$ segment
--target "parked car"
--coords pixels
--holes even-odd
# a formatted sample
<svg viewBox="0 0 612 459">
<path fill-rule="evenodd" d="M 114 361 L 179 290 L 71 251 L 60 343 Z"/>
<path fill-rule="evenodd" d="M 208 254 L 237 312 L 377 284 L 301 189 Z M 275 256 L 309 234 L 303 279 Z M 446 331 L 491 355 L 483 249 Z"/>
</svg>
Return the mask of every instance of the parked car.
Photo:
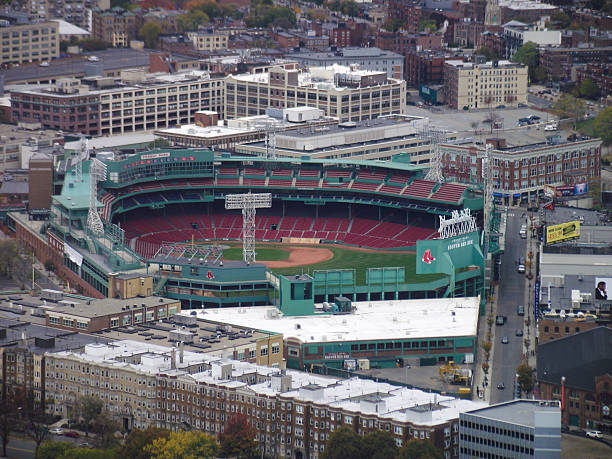
<svg viewBox="0 0 612 459">
<path fill-rule="evenodd" d="M 81 441 L 83 442 L 79 442 L 78 446 L 81 448 L 93 448 L 93 445 L 86 441 Z"/>
<path fill-rule="evenodd" d="M 80 434 L 78 432 L 74 431 L 68 431 L 64 433 L 64 436 L 71 438 L 79 438 L 80 436 Z"/>
<path fill-rule="evenodd" d="M 494 108 L 498 109 L 504 109 L 506 108 L 505 105 L 499 105 Z"/>
<path fill-rule="evenodd" d="M 523 103 L 519 103 L 518 106 L 518 108 L 527 108 L 528 106 L 528 105 Z"/>
<path fill-rule="evenodd" d="M 596 439 L 600 439 L 602 438 L 602 434 L 601 432 L 596 430 L 591 430 L 593 431 L 587 431 L 586 434 L 587 437 Z"/>
<path fill-rule="evenodd" d="M 529 118 L 529 120 L 533 122 L 534 121 L 538 121 L 542 119 L 539 116 L 535 115 L 530 115 Z"/>
<path fill-rule="evenodd" d="M 64 430 L 63 429 L 59 427 L 57 427 L 49 429 L 49 433 L 53 435 L 62 435 L 64 434 Z"/>
<path fill-rule="evenodd" d="M 45 61 L 43 61 L 39 63 L 39 66 L 42 67 L 48 67 L 50 66 L 49 62 Z"/>
</svg>

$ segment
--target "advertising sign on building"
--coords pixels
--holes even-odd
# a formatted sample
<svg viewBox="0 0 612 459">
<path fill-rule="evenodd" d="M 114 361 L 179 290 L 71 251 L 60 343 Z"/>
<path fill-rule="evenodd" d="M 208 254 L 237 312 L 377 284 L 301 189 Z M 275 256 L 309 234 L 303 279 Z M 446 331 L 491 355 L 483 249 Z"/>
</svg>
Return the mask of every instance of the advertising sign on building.
<svg viewBox="0 0 612 459">
<path fill-rule="evenodd" d="M 546 228 L 546 244 L 553 244 L 562 242 L 574 239 L 579 238 L 580 234 L 580 221 L 576 220 L 556 225 L 551 225 Z"/>
</svg>

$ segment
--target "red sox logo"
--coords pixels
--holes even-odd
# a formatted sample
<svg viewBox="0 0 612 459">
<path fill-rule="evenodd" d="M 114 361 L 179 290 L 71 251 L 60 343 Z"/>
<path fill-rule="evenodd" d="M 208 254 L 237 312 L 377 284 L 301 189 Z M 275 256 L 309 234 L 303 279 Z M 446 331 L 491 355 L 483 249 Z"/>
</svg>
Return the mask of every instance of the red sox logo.
<svg viewBox="0 0 612 459">
<path fill-rule="evenodd" d="M 430 249 L 426 249 L 424 252 L 423 256 L 422 261 L 427 264 L 431 264 L 434 260 L 435 262 L 435 257 L 432 256 L 431 251 Z"/>
<path fill-rule="evenodd" d="M 210 279 L 214 279 L 215 276 L 213 274 L 210 270 L 207 273 L 207 278 Z"/>
</svg>

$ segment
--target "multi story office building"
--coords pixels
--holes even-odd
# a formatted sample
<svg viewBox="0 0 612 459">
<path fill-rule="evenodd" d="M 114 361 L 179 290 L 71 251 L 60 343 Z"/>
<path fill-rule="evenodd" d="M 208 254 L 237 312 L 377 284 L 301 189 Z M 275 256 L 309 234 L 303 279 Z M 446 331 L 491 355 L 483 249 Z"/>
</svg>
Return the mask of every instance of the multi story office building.
<svg viewBox="0 0 612 459">
<path fill-rule="evenodd" d="M 59 24 L 56 22 L 43 22 L 22 24 L 5 20 L 0 20 L 0 35 L 1 39 L 0 66 L 9 65 L 15 65 L 34 62 L 48 61 L 59 56 Z"/>
<path fill-rule="evenodd" d="M 348 426 L 361 435 L 380 430 L 390 432 L 399 446 L 413 438 L 431 441 L 448 458 L 458 457 L 459 413 L 484 406 L 483 402 L 475 402 L 359 379 L 340 380 L 291 370 L 282 373 L 277 369 L 237 361 L 218 359 L 209 355 L 126 340 L 108 344 L 89 344 L 81 351 L 48 354 L 45 372 L 49 412 L 65 416 L 78 395 L 92 395 L 103 400 L 105 410 L 126 428 L 155 426 L 176 429 L 187 426 L 213 434 L 222 433 L 225 423 L 235 414 L 244 414 L 257 433 L 257 438 L 266 454 L 276 457 L 320 457 L 331 434 L 340 427 Z M 280 352 L 280 348 L 271 347 L 270 352 Z"/>
<path fill-rule="evenodd" d="M 193 122 L 195 112 L 204 109 L 223 113 L 223 79 L 210 79 L 208 72 L 195 71 L 173 74 L 149 74 L 142 71 L 122 72 L 123 79 L 119 80 L 98 77 L 80 80 L 64 78 L 54 85 L 48 85 L 11 92 L 11 98 L 14 121 L 38 121 L 45 127 L 71 132 L 80 132 L 89 135 L 108 135 L 161 128 Z"/>
<path fill-rule="evenodd" d="M 520 103 L 527 104 L 527 90 L 528 70 L 527 66 L 506 61 L 491 61 L 480 64 L 468 63 L 457 60 L 445 61 L 444 82 L 448 104 L 452 108 L 456 109 L 469 108 L 484 108 L 490 106 L 504 105 L 516 107 Z"/>
<path fill-rule="evenodd" d="M 561 414 L 559 403 L 555 401 L 523 400 L 515 400 L 460 414 L 459 430 L 460 436 L 459 459 L 470 459 L 476 457 L 506 457 L 519 458 L 556 459 L 561 456 Z"/>
<path fill-rule="evenodd" d="M 287 54 L 287 58 L 298 63 L 305 68 L 312 67 L 320 67 L 324 68 L 333 67 L 338 64 L 346 66 L 357 65 L 359 69 L 378 72 L 386 72 L 389 78 L 402 79 L 404 74 L 404 57 L 391 51 L 382 50 L 378 48 L 364 48 L 350 47 L 327 52 L 299 52 Z"/>
<path fill-rule="evenodd" d="M 503 197 L 507 203 L 529 200 L 535 200 L 537 196 L 543 194 L 546 187 L 583 186 L 600 176 L 600 159 L 601 139 L 593 139 L 570 141 L 563 141 L 559 135 L 549 136 L 545 142 L 522 145 L 507 145 L 505 139 L 487 139 L 486 142 L 494 145 L 491 155 L 494 196 Z M 445 144 L 441 145 L 442 159 L 444 174 L 447 179 L 467 183 L 482 183 L 482 158 L 485 146 L 469 143 Z"/>
<path fill-rule="evenodd" d="M 274 66 L 265 70 L 249 74 L 228 76 L 225 81 L 225 118 L 232 118 L 264 114 L 266 108 L 289 108 L 299 106 L 309 106 L 322 109 L 327 116 L 337 117 L 342 121 L 356 121 L 376 118 L 381 115 L 404 114 L 406 109 L 406 85 L 404 80 L 388 78 L 386 72 L 377 72 L 339 66 L 324 68 L 317 67 L 301 71 L 290 64 L 286 66 Z"/>
</svg>

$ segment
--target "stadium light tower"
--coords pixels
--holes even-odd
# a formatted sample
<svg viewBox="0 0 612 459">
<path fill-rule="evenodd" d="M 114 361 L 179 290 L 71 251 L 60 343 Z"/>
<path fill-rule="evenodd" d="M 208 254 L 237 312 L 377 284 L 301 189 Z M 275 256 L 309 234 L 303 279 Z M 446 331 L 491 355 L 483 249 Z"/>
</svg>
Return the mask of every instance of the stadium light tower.
<svg viewBox="0 0 612 459">
<path fill-rule="evenodd" d="M 272 203 L 271 197 L 271 193 L 261 193 L 253 194 L 250 193 L 246 194 L 228 194 L 225 198 L 225 209 L 242 209 L 243 221 L 243 261 L 248 264 L 255 262 L 255 222 L 256 208 L 270 208 Z"/>
<path fill-rule="evenodd" d="M 90 162 L 89 181 L 89 207 L 87 221 L 87 225 L 89 229 L 93 234 L 98 235 L 104 234 L 104 227 L 97 209 L 97 183 L 106 179 L 106 174 L 107 170 L 106 165 L 94 157 Z"/>
</svg>

